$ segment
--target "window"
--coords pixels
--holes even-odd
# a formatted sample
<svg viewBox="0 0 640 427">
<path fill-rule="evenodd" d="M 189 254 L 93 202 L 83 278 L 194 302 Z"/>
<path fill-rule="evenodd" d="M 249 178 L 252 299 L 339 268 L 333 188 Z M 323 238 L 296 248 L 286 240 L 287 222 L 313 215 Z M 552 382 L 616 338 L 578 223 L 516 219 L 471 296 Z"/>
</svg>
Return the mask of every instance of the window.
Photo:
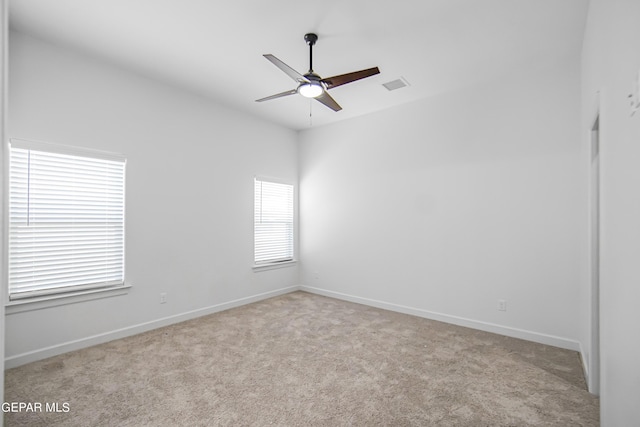
<svg viewBox="0 0 640 427">
<path fill-rule="evenodd" d="M 11 140 L 10 150 L 9 195 L 9 248 L 8 252 L 9 296 L 11 300 L 97 288 L 124 285 L 124 182 L 125 160 L 118 156 L 41 143 Z"/>
<path fill-rule="evenodd" d="M 292 185 L 263 180 L 256 178 L 254 188 L 255 200 L 254 223 L 254 261 L 256 265 L 275 263 L 293 260 L 294 251 L 293 238 L 293 220 L 294 214 L 293 189 Z"/>
</svg>

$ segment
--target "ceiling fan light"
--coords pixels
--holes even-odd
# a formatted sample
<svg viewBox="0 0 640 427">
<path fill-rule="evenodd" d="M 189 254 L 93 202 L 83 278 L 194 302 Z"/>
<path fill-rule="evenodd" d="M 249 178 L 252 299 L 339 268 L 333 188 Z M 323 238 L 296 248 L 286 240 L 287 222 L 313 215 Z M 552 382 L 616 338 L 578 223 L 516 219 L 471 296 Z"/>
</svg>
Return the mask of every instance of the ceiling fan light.
<svg viewBox="0 0 640 427">
<path fill-rule="evenodd" d="M 323 87 L 318 83 L 311 82 L 309 83 L 305 83 L 301 84 L 298 88 L 298 92 L 303 96 L 307 98 L 315 98 L 319 96 L 323 93 Z"/>
</svg>

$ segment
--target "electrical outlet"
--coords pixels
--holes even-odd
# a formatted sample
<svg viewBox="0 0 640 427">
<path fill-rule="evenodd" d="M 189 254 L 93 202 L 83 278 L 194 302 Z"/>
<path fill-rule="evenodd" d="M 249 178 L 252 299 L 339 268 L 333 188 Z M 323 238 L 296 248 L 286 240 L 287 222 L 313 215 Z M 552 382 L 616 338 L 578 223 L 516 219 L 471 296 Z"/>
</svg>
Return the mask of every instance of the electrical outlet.
<svg viewBox="0 0 640 427">
<path fill-rule="evenodd" d="M 165 293 L 160 293 L 160 303 L 163 304 L 167 302 L 167 294 Z"/>
<path fill-rule="evenodd" d="M 507 304 L 506 300 L 498 300 L 498 310 L 501 311 L 506 311 L 507 309 Z"/>
</svg>

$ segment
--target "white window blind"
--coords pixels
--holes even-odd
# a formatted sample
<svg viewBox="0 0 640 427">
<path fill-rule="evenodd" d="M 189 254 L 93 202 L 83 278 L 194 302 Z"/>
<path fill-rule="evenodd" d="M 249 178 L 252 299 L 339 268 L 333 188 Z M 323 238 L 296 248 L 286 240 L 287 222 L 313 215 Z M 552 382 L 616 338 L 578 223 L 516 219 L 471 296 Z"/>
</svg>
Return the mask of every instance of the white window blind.
<svg viewBox="0 0 640 427">
<path fill-rule="evenodd" d="M 293 232 L 294 191 L 292 185 L 267 181 L 256 178 L 255 185 L 254 239 L 255 247 L 254 256 L 256 265 L 268 263 L 282 262 L 292 260 L 294 255 Z"/>
<path fill-rule="evenodd" d="M 32 148 L 29 143 L 19 143 L 12 141 L 10 150 L 9 241 L 9 290 L 10 300 L 101 287 L 122 285 L 124 281 L 124 182 L 125 160 L 111 156 L 89 157 L 85 155 L 68 154 L 57 148 L 53 151 Z M 32 144 L 40 147 L 46 144 Z"/>
</svg>

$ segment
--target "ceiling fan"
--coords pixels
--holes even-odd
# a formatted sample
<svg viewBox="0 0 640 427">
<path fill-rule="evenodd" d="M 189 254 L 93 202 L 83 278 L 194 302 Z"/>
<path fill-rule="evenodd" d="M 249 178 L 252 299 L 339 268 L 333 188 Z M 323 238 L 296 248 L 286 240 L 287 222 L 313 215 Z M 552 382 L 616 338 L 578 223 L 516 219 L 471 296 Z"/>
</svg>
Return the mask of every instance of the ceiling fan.
<svg viewBox="0 0 640 427">
<path fill-rule="evenodd" d="M 313 71 L 312 52 L 312 48 L 318 39 L 317 35 L 313 33 L 308 33 L 303 37 L 309 46 L 310 57 L 309 62 L 309 70 L 306 74 L 302 75 L 274 56 L 270 54 L 262 55 L 298 83 L 298 88 L 256 100 L 256 102 L 261 102 L 299 93 L 301 95 L 308 98 L 314 98 L 326 106 L 335 111 L 343 109 L 327 92 L 327 90 L 371 76 L 379 74 L 380 70 L 376 67 L 326 78 L 322 78 Z"/>
</svg>

